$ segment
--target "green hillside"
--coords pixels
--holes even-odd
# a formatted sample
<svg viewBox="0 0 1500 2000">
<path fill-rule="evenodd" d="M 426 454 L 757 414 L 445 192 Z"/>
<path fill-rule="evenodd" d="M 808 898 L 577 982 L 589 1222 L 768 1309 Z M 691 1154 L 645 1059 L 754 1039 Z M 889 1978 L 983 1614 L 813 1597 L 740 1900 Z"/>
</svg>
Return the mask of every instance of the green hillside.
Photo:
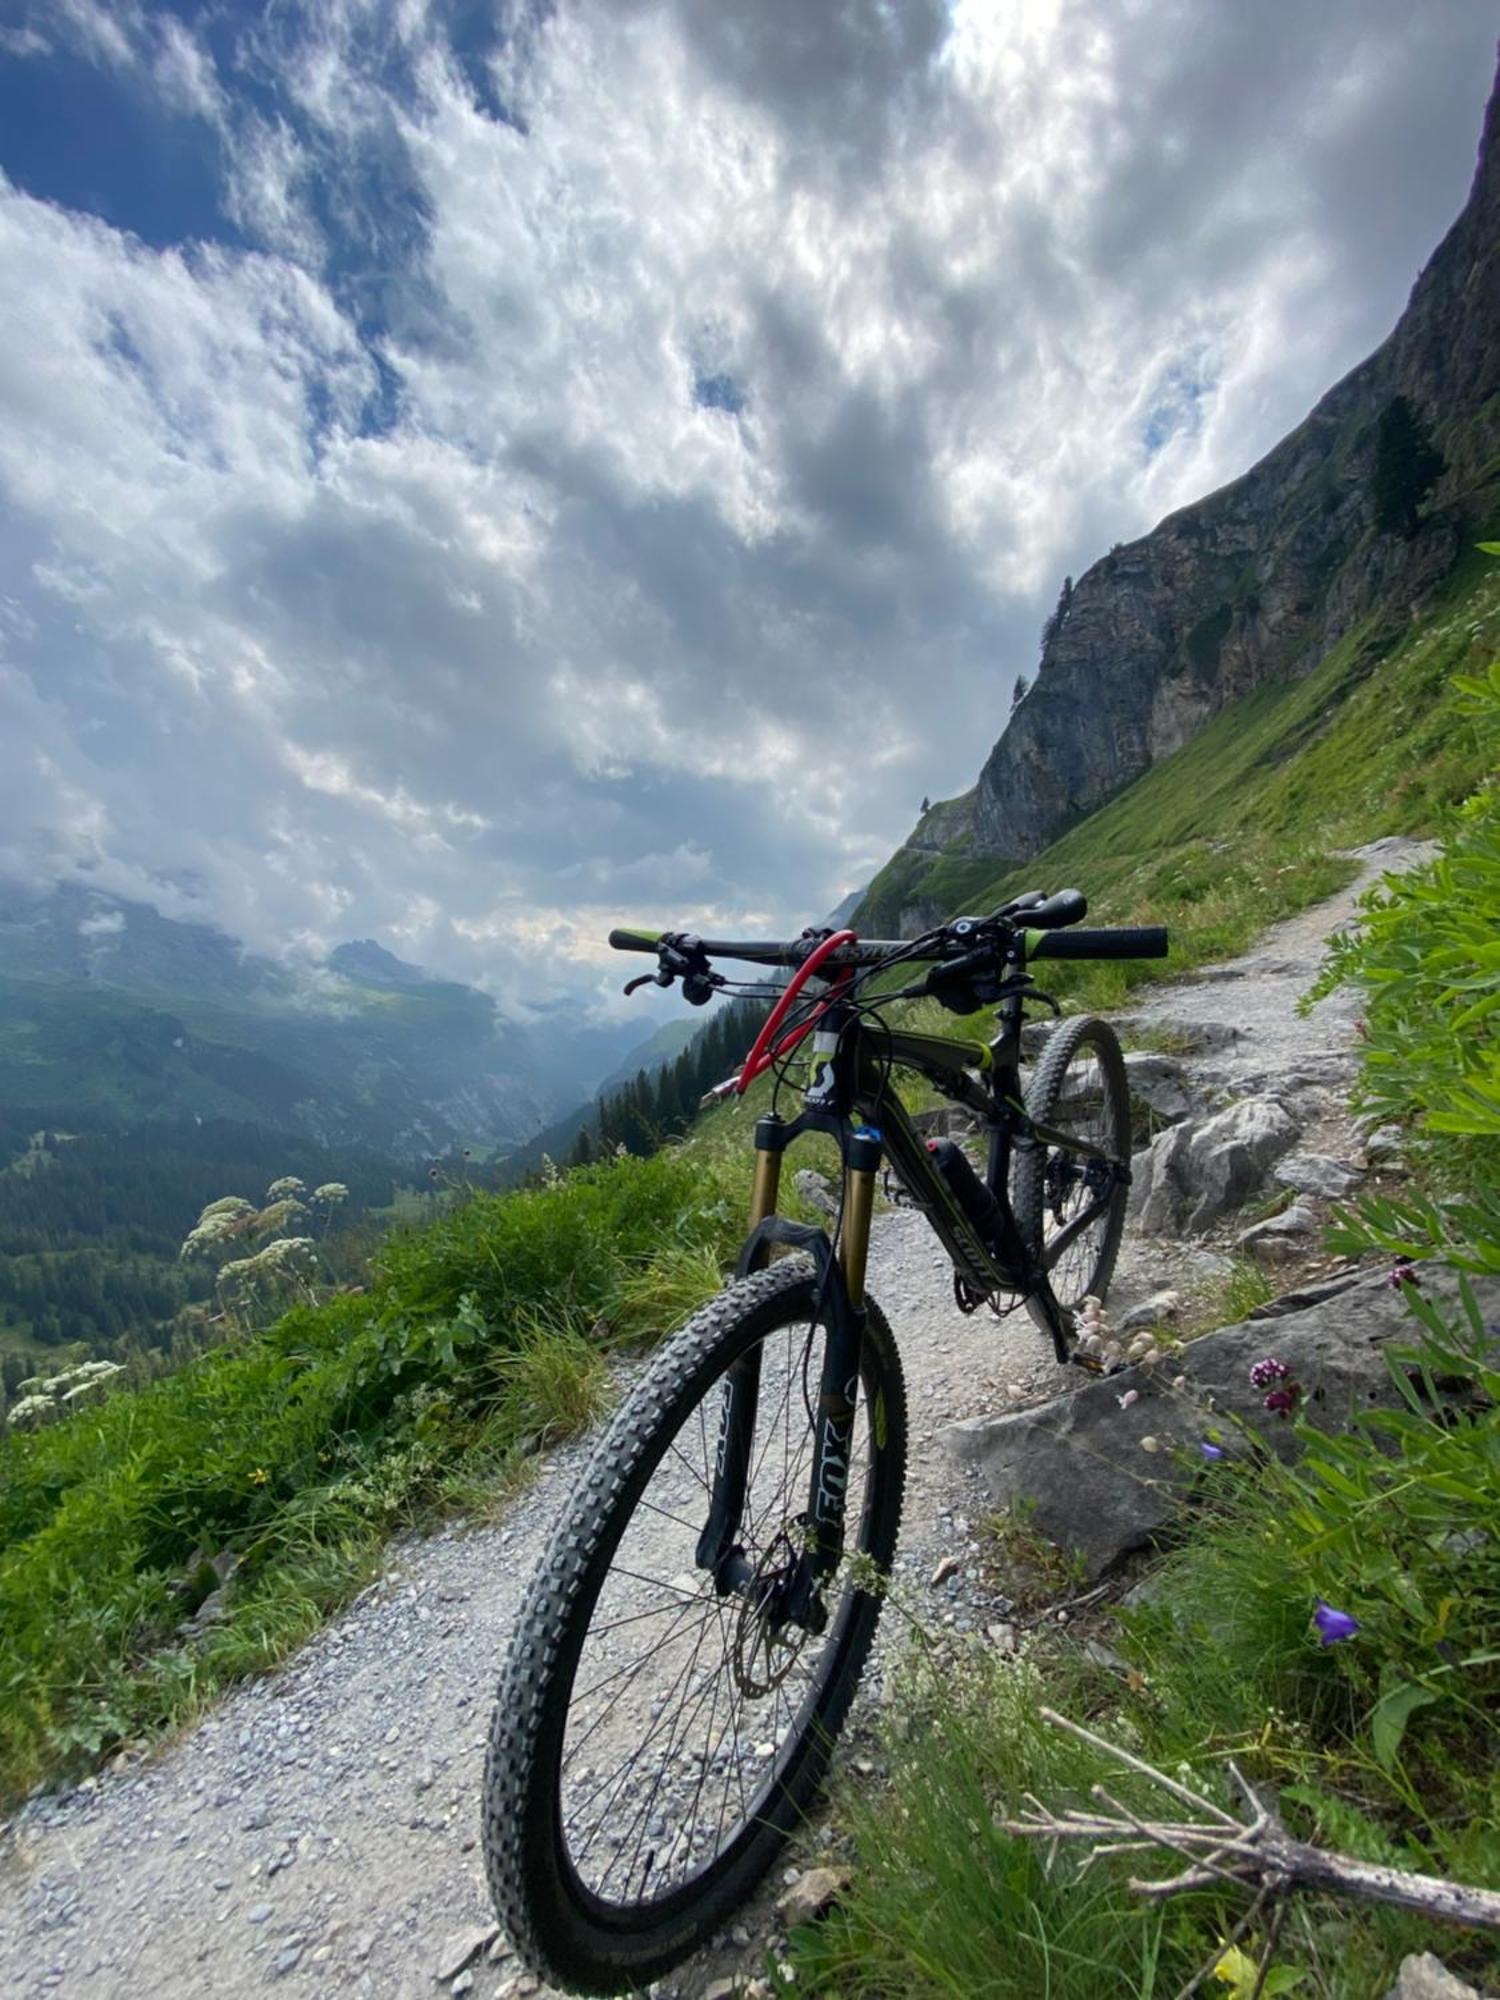
<svg viewBox="0 0 1500 2000">
<path fill-rule="evenodd" d="M 1421 622 L 1369 619 L 1350 632 L 1307 679 L 1263 688 L 1221 713 L 1191 742 L 1029 862 L 1014 865 L 901 850 L 873 882 L 856 921 L 866 935 L 894 935 L 903 910 L 917 904 L 935 917 L 991 909 L 1024 886 L 1079 886 L 1100 922 L 1156 921 L 1173 926 L 1173 966 L 1235 952 L 1264 924 L 1326 894 L 1336 881 L 1336 851 L 1391 833 L 1430 833 L 1443 812 L 1488 773 L 1492 759 L 1473 721 L 1460 714 L 1450 677 L 1487 661 L 1500 639 L 1500 569 L 1476 552 L 1464 562 Z M 1123 966 L 1090 969 L 1090 990 L 1104 993 L 1161 970 Z M 1068 985 L 1065 969 L 1049 970 L 1049 982 Z"/>
</svg>

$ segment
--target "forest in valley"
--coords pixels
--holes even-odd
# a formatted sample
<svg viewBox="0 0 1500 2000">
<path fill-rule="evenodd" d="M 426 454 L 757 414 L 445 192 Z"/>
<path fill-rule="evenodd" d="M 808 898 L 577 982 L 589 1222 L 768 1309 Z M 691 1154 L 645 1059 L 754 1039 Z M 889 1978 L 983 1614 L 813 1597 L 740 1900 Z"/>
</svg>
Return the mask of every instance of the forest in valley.
<svg viewBox="0 0 1500 2000">
<path fill-rule="evenodd" d="M 335 1180 L 348 1188 L 348 1198 L 318 1244 L 330 1279 L 355 1271 L 380 1227 L 374 1216 L 393 1202 L 396 1168 L 372 1154 L 332 1153 L 283 1132 L 222 1120 L 122 1127 L 102 1124 L 80 1131 L 77 1116 L 26 1109 L 0 1109 L 0 1384 L 7 1395 L 38 1370 L 87 1357 L 136 1362 L 138 1372 L 158 1372 L 203 1344 L 215 1277 L 211 1263 L 182 1259 L 182 1245 L 203 1207 L 229 1193 L 260 1200 L 273 1179 L 293 1173 L 311 1185 Z"/>
</svg>

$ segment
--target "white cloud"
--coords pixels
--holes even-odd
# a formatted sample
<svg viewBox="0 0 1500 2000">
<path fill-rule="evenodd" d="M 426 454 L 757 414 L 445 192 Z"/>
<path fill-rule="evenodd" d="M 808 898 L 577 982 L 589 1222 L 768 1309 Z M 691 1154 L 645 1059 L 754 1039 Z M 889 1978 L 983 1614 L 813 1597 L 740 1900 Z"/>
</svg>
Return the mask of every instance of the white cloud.
<svg viewBox="0 0 1500 2000">
<path fill-rule="evenodd" d="M 266 14 L 227 68 L 174 17 L 68 0 L 57 33 L 223 140 L 226 213 L 259 248 L 160 248 L 0 183 L 0 872 L 69 876 L 215 918 L 263 949 L 369 933 L 523 1002 L 594 987 L 609 922 L 636 916 L 794 930 L 871 871 L 909 827 L 918 801 L 973 780 L 1063 574 L 1243 468 L 1380 336 L 1464 192 L 1490 37 L 1461 0 L 1409 14 L 1397 0 L 1212 12 L 1174 0 L 1105 11 L 1079 0 L 807 8 L 804 2 L 570 5 L 545 22 L 519 13 L 487 62 L 445 42 L 441 8 L 356 1 Z M 1391 189 L 1383 231 L 1366 215 L 1371 179 Z"/>
</svg>

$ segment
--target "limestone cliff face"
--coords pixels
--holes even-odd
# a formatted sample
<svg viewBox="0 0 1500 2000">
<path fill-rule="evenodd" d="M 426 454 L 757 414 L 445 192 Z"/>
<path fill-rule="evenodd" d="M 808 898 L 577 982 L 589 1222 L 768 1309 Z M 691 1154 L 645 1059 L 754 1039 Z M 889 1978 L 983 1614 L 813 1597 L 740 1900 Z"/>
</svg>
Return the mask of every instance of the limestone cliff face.
<svg viewBox="0 0 1500 2000">
<path fill-rule="evenodd" d="M 1025 860 L 1182 745 L 1223 706 L 1262 683 L 1305 675 L 1350 627 L 1377 609 L 1404 613 L 1447 573 L 1472 524 L 1463 504 L 1480 477 L 1492 478 L 1500 441 L 1500 92 L 1488 107 L 1475 180 L 1465 209 L 1419 277 L 1400 321 L 1387 341 L 1329 392 L 1301 425 L 1241 479 L 1171 516 L 1136 543 L 1118 547 L 1083 575 L 1044 650 L 1033 687 L 1014 710 L 973 791 L 926 814 L 901 855 Z M 1377 418 L 1395 394 L 1405 394 L 1436 435 L 1449 463 L 1414 541 L 1374 533 L 1371 481 Z M 902 915 L 908 924 L 946 913 L 924 908 L 919 894 Z"/>
</svg>

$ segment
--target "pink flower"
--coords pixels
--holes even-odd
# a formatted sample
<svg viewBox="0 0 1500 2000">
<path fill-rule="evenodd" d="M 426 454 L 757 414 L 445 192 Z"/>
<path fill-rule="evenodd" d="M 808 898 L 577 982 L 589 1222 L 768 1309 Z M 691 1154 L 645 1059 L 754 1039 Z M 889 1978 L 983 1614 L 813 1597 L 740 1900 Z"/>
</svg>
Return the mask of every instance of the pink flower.
<svg viewBox="0 0 1500 2000">
<path fill-rule="evenodd" d="M 1288 1364 L 1276 1357 L 1265 1357 L 1253 1365 L 1249 1372 L 1249 1379 L 1253 1388 L 1266 1389 L 1274 1383 L 1288 1380 L 1292 1374 Z"/>
</svg>

